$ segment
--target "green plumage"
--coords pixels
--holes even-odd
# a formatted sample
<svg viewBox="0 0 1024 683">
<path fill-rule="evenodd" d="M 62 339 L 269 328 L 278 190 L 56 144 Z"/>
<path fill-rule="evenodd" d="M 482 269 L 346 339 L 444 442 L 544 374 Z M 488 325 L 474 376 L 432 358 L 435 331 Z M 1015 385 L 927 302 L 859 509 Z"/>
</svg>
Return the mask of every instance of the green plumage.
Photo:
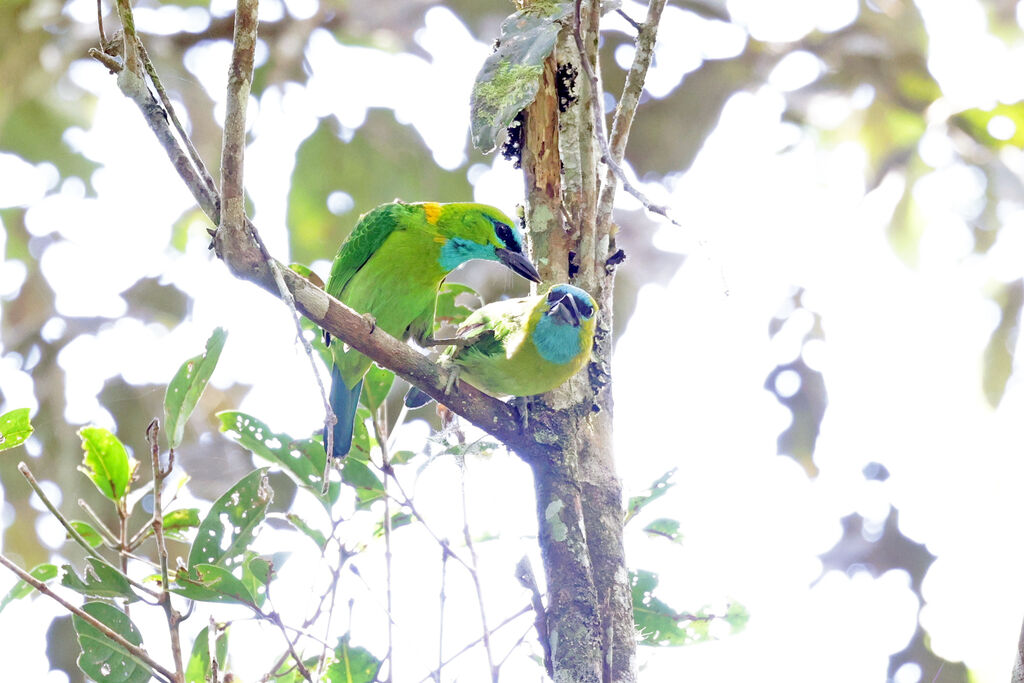
<svg viewBox="0 0 1024 683">
<path fill-rule="evenodd" d="M 376 326 L 392 336 L 424 342 L 432 336 L 437 291 L 447 274 L 463 263 L 474 258 L 499 261 L 516 272 L 536 281 L 540 278 L 522 251 L 522 239 L 513 221 L 498 210 L 487 205 L 464 203 L 443 204 L 395 202 L 377 207 L 362 217 L 337 254 L 326 287 L 327 292 L 358 312 L 373 316 Z M 341 381 L 347 390 L 332 385 L 331 401 L 338 420 L 335 430 L 334 456 L 341 456 L 348 452 L 358 395 L 358 385 L 373 361 L 338 342 L 330 345 L 335 367 L 331 377 L 334 383 Z"/>
<path fill-rule="evenodd" d="M 451 346 L 442 356 L 442 360 L 456 365 L 459 378 L 493 396 L 528 396 L 548 392 L 558 387 L 581 369 L 590 360 L 596 321 L 597 302 L 583 290 L 567 284 L 554 285 L 544 294 L 495 302 L 482 307 L 466 318 L 457 335 L 466 345 L 461 347 Z M 407 403 L 414 406 L 423 404 L 426 395 L 413 392 Z"/>
</svg>

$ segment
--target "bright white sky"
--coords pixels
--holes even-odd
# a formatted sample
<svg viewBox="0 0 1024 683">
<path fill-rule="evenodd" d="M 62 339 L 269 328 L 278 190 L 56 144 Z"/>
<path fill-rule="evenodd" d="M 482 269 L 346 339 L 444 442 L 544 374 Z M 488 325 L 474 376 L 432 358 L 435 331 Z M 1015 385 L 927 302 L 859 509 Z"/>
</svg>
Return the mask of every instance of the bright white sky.
<svg viewBox="0 0 1024 683">
<path fill-rule="evenodd" d="M 781 118 L 783 93 L 818 78 L 821 65 L 800 52 L 783 61 L 762 89 L 733 97 L 691 170 L 646 190 L 670 204 L 687 229 L 666 225 L 651 234 L 659 248 L 693 254 L 666 287 L 646 286 L 615 353 L 616 450 L 627 496 L 677 466 L 676 486 L 647 516 L 679 518 L 686 536 L 681 546 L 644 537 L 639 518 L 627 538 L 630 564 L 661 574 L 661 598 L 682 610 L 740 600 L 753 615 L 744 633 L 701 646 L 640 651 L 645 681 L 689 679 L 884 682 L 888 656 L 908 644 L 919 606 L 904 572 L 829 574 L 811 588 L 822 567 L 817 557 L 840 537 L 839 518 L 854 512 L 880 524 L 892 504 L 900 509 L 901 531 L 939 556 L 925 580 L 921 618 L 937 654 L 967 663 L 980 683 L 1007 679 L 1024 608 L 1020 544 L 1011 541 L 1019 523 L 1024 382 L 1012 377 L 999 410 L 988 409 L 981 391 L 981 356 L 999 313 L 985 295 L 993 284 L 1022 277 L 1024 211 L 1004 206 L 999 242 L 984 256 L 973 255 L 968 221 L 976 214 L 985 183 L 955 161 L 938 117 L 921 148 L 933 171 L 914 192 L 926 222 L 919 267 L 910 270 L 890 251 L 884 231 L 903 187 L 895 176 L 865 194 L 866 154 L 853 142 L 827 150 Z M 99 64 L 81 61 L 68 77 L 99 95 L 92 129 L 70 132 L 67 139 L 103 165 L 93 178 L 99 197 L 86 198 L 80 181 L 57 182 L 56 171 L 0 153 L 0 205 L 30 205 L 27 226 L 34 235 L 60 233 L 41 259 L 62 315 L 111 317 L 101 333 L 73 340 L 59 357 L 67 374 L 68 422 L 117 426 L 95 398 L 105 379 L 120 373 L 132 384 L 165 384 L 182 359 L 197 352 L 217 324 L 231 331 L 214 383 L 254 385 L 240 407 L 297 436 L 317 429 L 323 408 L 284 309 L 210 260 L 202 225 L 195 226 L 185 255 L 169 248 L 170 226 L 192 202 L 140 119 Z M 256 138 L 247 153 L 247 183 L 270 251 L 286 257 L 286 193 L 296 147 L 323 115 L 334 114 L 348 128 L 358 128 L 370 107 L 388 107 L 423 136 L 441 167 L 458 168 L 466 162 L 467 93 L 489 45 L 477 42 L 451 11 L 432 9 L 416 38 L 432 59 L 339 45 L 326 33 L 315 35 L 307 56 L 314 72 L 307 88 L 270 89 L 249 111 Z M 971 0 L 918 0 L 931 36 L 930 67 L 943 86 L 947 111 L 1020 99 L 1023 43 L 1009 47 L 989 34 L 981 4 Z M 489 621 L 494 625 L 526 604 L 511 567 L 527 551 L 539 573 L 530 472 L 511 455 L 470 461 L 468 491 L 473 531 L 502 537 L 480 545 Z M 395 533 L 397 680 L 419 679 L 436 661 L 439 549 L 427 535 L 409 528 Z M 776 456 L 776 438 L 792 417 L 762 385 L 769 372 L 800 354 L 824 373 L 829 400 L 814 458 L 822 474 L 812 483 L 791 459 Z M 669 98 L 682 77 L 706 59 L 729 57 L 743 48 L 744 32 L 667 7 L 650 93 Z M 728 10 L 759 40 L 794 41 L 812 30 L 835 31 L 856 18 L 857 0 L 732 0 Z M 25 643 L 12 680 L 64 681 L 63 674 L 47 674 L 42 636 L 54 606 L 41 599 L 13 604 L 0 621 L 0 641 Z M 159 276 L 195 298 L 189 318 L 175 330 L 126 318 L 122 291 L 142 276 Z M 417 505 L 440 535 L 461 538 L 458 471 L 451 460 L 437 460 L 414 483 Z M 343 589 L 357 598 L 355 640 L 381 655 L 386 649 L 380 557 L 372 551 L 357 561 L 366 583 L 346 575 Z M 452 653 L 479 633 L 467 575 L 451 565 L 445 652 Z M 510 209 L 522 199 L 519 173 L 501 159 L 468 169 L 476 199 Z M 822 317 L 825 340 L 800 349 L 809 319 L 796 314 L 773 340 L 766 327 L 796 286 L 805 287 L 804 302 Z M 189 68 L 216 101 L 223 99 L 227 45 L 196 49 Z M 9 408 L 37 405 L 30 377 L 10 354 L 0 357 L 0 379 Z M 235 661 L 247 681 L 265 671 L 262 651 L 277 650 L 277 635 L 240 623 L 232 638 L 251 644 L 252 662 Z M 166 8 L 138 16 L 171 32 L 196 20 L 194 12 Z M 306 586 L 311 549 L 300 547 L 284 569 L 283 583 Z M 506 664 L 504 681 L 537 680 L 536 667 L 520 652 Z M 0 297 L 18 291 L 25 274 L 7 261 L 0 271 Z M 465 680 L 479 679 L 483 657 L 469 654 L 448 672 Z M 531 626 L 526 616 L 497 638 L 499 656 Z M 866 482 L 860 470 L 869 461 L 882 461 L 893 475 L 885 482 Z M 298 623 L 304 596 L 278 595 L 278 609 Z M 405 447 L 419 449 L 427 429 L 415 422 L 398 435 Z M 43 521 L 37 531 L 55 548 L 63 541 L 60 527 Z M 835 101 L 815 107 L 822 125 L 838 124 Z M 91 23 L 94 4 L 81 0 L 67 11 Z M 448 88 L 425 109 L 416 88 Z M 267 533 L 260 540 L 271 553 L 292 539 Z M 917 683 L 921 672 L 905 666 L 896 683 Z M 1020 151 L 1005 152 L 1010 169 L 1024 170 Z M 336 245 L 326 245 L 318 270 L 325 275 Z M 294 15 L 310 12 L 309 2 L 287 2 Z M 623 9 L 640 18 L 645 8 L 627 1 Z M 264 1 L 266 17 L 281 13 L 281 5 Z M 55 318 L 46 329 L 58 337 L 64 326 Z M 13 522 L 10 504 L 3 507 L 3 524 Z M 343 221 L 370 207 L 351 207 Z M 0 593 L 14 582 L 3 572 Z M 628 47 L 615 57 L 628 65 Z"/>
</svg>

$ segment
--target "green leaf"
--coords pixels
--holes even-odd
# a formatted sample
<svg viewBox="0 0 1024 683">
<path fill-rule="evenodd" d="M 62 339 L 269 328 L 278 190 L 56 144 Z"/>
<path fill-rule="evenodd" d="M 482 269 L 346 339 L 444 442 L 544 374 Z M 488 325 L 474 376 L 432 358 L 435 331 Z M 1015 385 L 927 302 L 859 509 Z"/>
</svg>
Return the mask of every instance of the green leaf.
<svg viewBox="0 0 1024 683">
<path fill-rule="evenodd" d="M 78 431 L 85 454 L 83 464 L 79 469 L 87 475 L 104 495 L 116 501 L 123 497 L 130 483 L 131 467 L 126 449 L 114 434 L 105 429 L 97 427 L 84 427 Z"/>
<path fill-rule="evenodd" d="M 184 532 L 191 528 L 199 527 L 200 523 L 199 511 L 196 507 L 176 510 L 169 512 L 164 515 L 163 525 L 165 536 L 176 538 L 182 538 Z"/>
<path fill-rule="evenodd" d="M 286 518 L 295 528 L 307 536 L 322 550 L 327 546 L 327 538 L 324 533 L 310 526 L 300 517 L 293 513 L 288 513 Z"/>
<path fill-rule="evenodd" d="M 0 451 L 10 449 L 20 445 L 26 441 L 33 432 L 33 428 L 30 423 L 28 408 L 19 408 L 6 413 L 0 416 Z"/>
<path fill-rule="evenodd" d="M 229 568 L 238 564 L 252 541 L 272 499 L 273 492 L 269 484 L 266 467 L 253 471 L 242 479 L 215 502 L 199 526 L 196 536 L 189 553 L 188 568 L 200 564 L 213 564 Z"/>
<path fill-rule="evenodd" d="M 393 372 L 373 364 L 364 376 L 360 402 L 371 411 L 375 411 L 385 401 L 393 383 L 395 376 Z"/>
<path fill-rule="evenodd" d="M 77 615 L 73 615 L 73 624 L 77 633 L 82 652 L 77 661 L 79 667 L 85 674 L 98 683 L 144 683 L 149 680 L 152 674 L 149 668 L 141 659 L 107 637 L 93 626 Z M 125 613 L 110 604 L 102 602 L 90 602 L 82 605 L 82 610 L 133 644 L 142 647 L 142 638 L 140 632 Z"/>
<path fill-rule="evenodd" d="M 733 633 L 742 629 L 750 617 L 744 606 L 735 603 L 730 605 L 725 615 L 712 615 L 705 607 L 695 613 L 682 613 L 674 610 L 653 594 L 659 582 L 656 573 L 642 570 L 630 573 L 635 621 L 641 644 L 657 646 L 676 646 L 694 644 L 712 639 L 710 628 L 712 621 L 726 621 Z"/>
<path fill-rule="evenodd" d="M 197 636 L 193 644 L 192 651 L 186 666 L 185 677 L 186 683 L 207 683 L 212 670 L 209 647 L 209 638 L 208 627 L 204 627 Z M 228 629 L 226 628 L 217 634 L 215 643 L 216 657 L 220 671 L 224 671 L 224 667 L 227 658 L 228 644 Z"/>
<path fill-rule="evenodd" d="M 258 606 L 262 606 L 266 598 L 267 592 L 267 587 L 272 579 L 276 576 L 280 568 L 290 556 L 290 552 L 277 552 L 269 558 L 262 557 L 249 551 L 243 564 L 242 581 L 256 601 Z"/>
<path fill-rule="evenodd" d="M 403 526 L 409 525 L 412 521 L 412 515 L 408 513 L 400 512 L 392 515 L 391 520 L 391 527 L 392 531 Z M 375 537 L 382 537 L 385 531 L 383 521 L 377 523 L 373 532 Z"/>
<path fill-rule="evenodd" d="M 539 89 L 544 62 L 552 52 L 563 22 L 572 10 L 572 2 L 544 4 L 515 12 L 503 22 L 500 29 L 499 46 L 485 61 L 475 81 L 471 97 L 471 128 L 473 145 L 485 153 L 489 153 L 495 148 L 499 134 L 508 127 L 517 114 L 533 102 Z"/>
<path fill-rule="evenodd" d="M 164 399 L 165 427 L 170 448 L 177 448 L 181 443 L 184 433 L 184 426 L 199 400 L 217 364 L 227 336 L 226 330 L 217 327 L 207 341 L 205 352 L 184 362 L 168 385 Z"/>
<path fill-rule="evenodd" d="M 257 604 L 249 589 L 244 582 L 236 577 L 226 568 L 215 565 L 200 563 L 187 569 L 179 568 L 175 576 L 174 584 L 170 589 L 175 593 L 194 600 L 206 602 L 237 603 L 252 606 Z"/>
<path fill-rule="evenodd" d="M 1018 149 L 1024 146 L 1024 103 L 1018 102 L 1011 104 L 998 104 L 991 109 L 968 109 L 952 117 L 951 122 L 972 137 L 976 141 L 994 151 L 1009 146 Z M 997 138 L 993 133 L 999 134 Z"/>
<path fill-rule="evenodd" d="M 86 557 L 88 564 L 83 574 L 84 580 L 79 578 L 70 565 L 63 565 L 64 574 L 61 581 L 62 585 L 81 594 L 91 597 L 106 598 L 125 598 L 131 601 L 138 599 L 132 591 L 127 578 L 119 571 L 95 557 Z"/>
<path fill-rule="evenodd" d="M 681 523 L 677 520 L 669 518 L 658 518 L 647 525 L 643 530 L 649 535 L 653 537 L 662 537 L 676 543 L 682 543 L 682 535 L 679 530 Z"/>
<path fill-rule="evenodd" d="M 90 547 L 96 548 L 103 543 L 103 539 L 99 532 L 90 524 L 83 521 L 73 520 L 69 522 L 73 528 L 83 537 Z M 66 539 L 71 539 L 70 534 L 66 534 Z"/>
<path fill-rule="evenodd" d="M 327 509 L 336 501 L 340 493 L 340 487 L 336 482 L 331 484 L 326 497 L 321 495 L 323 475 L 326 457 L 322 444 L 312 439 L 293 440 L 289 435 L 275 432 L 261 420 L 245 413 L 234 411 L 222 411 L 216 415 L 221 422 L 221 431 L 236 441 L 240 445 L 259 457 L 282 468 L 299 486 L 312 492 Z"/>
<path fill-rule="evenodd" d="M 351 647 L 350 642 L 350 633 L 340 638 L 334 652 L 334 660 L 327 668 L 324 679 L 330 683 L 372 683 L 376 678 L 377 673 L 382 663 L 367 650 L 361 647 Z"/>
<path fill-rule="evenodd" d="M 388 464 L 395 465 L 406 464 L 419 454 L 408 450 L 401 450 L 403 451 L 398 451 L 392 454 Z"/>
<path fill-rule="evenodd" d="M 21 599 L 29 595 L 35 590 L 33 586 L 23 580 L 19 580 L 4 597 L 0 602 L 0 613 L 11 602 L 15 600 Z M 38 565 L 28 572 L 29 574 L 40 581 L 46 582 L 56 578 L 59 573 L 58 567 L 53 564 L 45 563 Z"/>
<path fill-rule="evenodd" d="M 629 498 L 624 523 L 628 523 L 633 518 L 645 507 L 665 494 L 675 483 L 670 480 L 677 470 L 677 468 L 673 468 L 653 482 L 648 491 L 640 495 Z"/>
<path fill-rule="evenodd" d="M 479 298 L 479 294 L 472 288 L 462 284 L 444 282 L 441 287 L 436 300 L 435 315 L 435 331 L 440 328 L 442 324 L 446 324 L 457 327 L 472 313 L 471 309 L 456 303 L 457 297 L 463 294 L 467 294 Z"/>
<path fill-rule="evenodd" d="M 341 470 L 342 481 L 356 490 L 358 502 L 356 506 L 360 509 L 365 509 L 376 500 L 383 498 L 384 494 L 384 489 L 381 481 L 365 462 L 353 457 L 346 457 Z"/>
</svg>

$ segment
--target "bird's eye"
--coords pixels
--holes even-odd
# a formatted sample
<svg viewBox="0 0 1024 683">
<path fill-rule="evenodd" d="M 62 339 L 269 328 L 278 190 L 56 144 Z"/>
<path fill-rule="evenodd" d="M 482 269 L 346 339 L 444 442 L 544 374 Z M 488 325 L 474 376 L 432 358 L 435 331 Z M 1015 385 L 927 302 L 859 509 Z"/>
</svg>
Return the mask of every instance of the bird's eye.
<svg viewBox="0 0 1024 683">
<path fill-rule="evenodd" d="M 573 295 L 574 300 L 578 311 L 585 318 L 590 318 L 593 313 L 593 307 L 581 298 L 577 296 Z"/>
<path fill-rule="evenodd" d="M 521 253 L 521 247 L 511 227 L 504 223 L 497 221 L 493 221 L 495 227 L 496 235 L 509 251 Z"/>
</svg>

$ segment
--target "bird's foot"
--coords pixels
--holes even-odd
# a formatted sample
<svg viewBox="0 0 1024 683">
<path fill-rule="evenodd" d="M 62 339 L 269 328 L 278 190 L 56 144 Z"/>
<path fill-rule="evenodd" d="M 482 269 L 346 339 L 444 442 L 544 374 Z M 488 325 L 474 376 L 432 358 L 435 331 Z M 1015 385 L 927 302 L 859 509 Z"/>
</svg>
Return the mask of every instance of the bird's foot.
<svg viewBox="0 0 1024 683">
<path fill-rule="evenodd" d="M 454 346 L 458 349 L 461 349 L 469 345 L 470 341 L 466 339 L 456 337 L 452 338 L 439 338 L 429 337 L 419 342 L 421 347 L 426 348 L 438 346 Z"/>
<path fill-rule="evenodd" d="M 460 368 L 448 358 L 442 358 L 437 361 L 441 375 L 445 380 L 444 392 L 446 395 L 450 393 L 456 382 L 460 373 Z"/>
<path fill-rule="evenodd" d="M 369 327 L 369 331 L 371 334 L 375 331 L 377 324 L 376 318 L 372 314 L 368 313 L 363 313 L 362 317 L 367 323 Z"/>
<path fill-rule="evenodd" d="M 513 397 L 508 403 L 516 413 L 521 431 L 524 432 L 528 429 L 529 423 L 529 397 L 522 396 L 518 397 Z"/>
</svg>

